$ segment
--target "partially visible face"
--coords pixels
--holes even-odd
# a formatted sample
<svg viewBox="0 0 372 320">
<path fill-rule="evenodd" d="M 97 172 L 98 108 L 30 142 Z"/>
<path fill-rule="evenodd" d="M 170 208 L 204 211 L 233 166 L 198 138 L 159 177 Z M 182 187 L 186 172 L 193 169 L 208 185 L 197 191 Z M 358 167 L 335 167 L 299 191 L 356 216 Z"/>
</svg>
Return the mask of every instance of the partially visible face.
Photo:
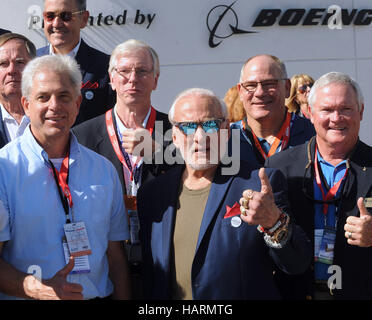
<svg viewBox="0 0 372 320">
<path fill-rule="evenodd" d="M 307 104 L 307 99 L 311 89 L 312 84 L 309 82 L 302 80 L 300 82 L 299 80 L 297 87 L 297 91 L 296 98 L 299 104 Z"/>
<path fill-rule="evenodd" d="M 30 59 L 29 55 L 25 46 L 25 42 L 20 39 L 11 39 L 6 42 L 0 49 L 0 96 L 5 99 L 10 97 L 11 95 L 15 95 L 21 98 L 21 79 L 23 70 Z"/>
<path fill-rule="evenodd" d="M 248 117 L 250 117 L 258 121 L 267 117 L 269 117 L 282 119 L 282 115 L 285 109 L 285 98 L 289 96 L 290 84 L 290 80 L 280 80 L 275 88 L 268 90 L 263 89 L 261 85 L 257 85 L 257 89 L 251 93 L 246 90 L 242 85 L 238 84 L 238 87 L 240 99 L 243 103 L 245 111 Z M 247 63 L 243 71 L 241 83 L 249 83 L 282 78 L 280 68 L 272 58 L 265 56 L 257 56 Z"/>
<path fill-rule="evenodd" d="M 53 21 L 49 22 L 44 19 L 44 32 L 46 37 L 53 47 L 60 53 L 66 54 L 72 50 L 78 43 L 80 38 L 80 30 L 86 26 L 89 16 L 89 12 L 85 11 L 84 13 L 76 14 L 72 16 L 72 20 L 67 22 L 63 21 L 59 16 L 55 17 Z M 44 5 L 44 12 L 52 12 L 56 14 L 67 11 L 70 12 L 75 12 L 79 11 L 75 0 L 45 0 Z"/>
<path fill-rule="evenodd" d="M 154 77 L 154 68 L 151 55 L 146 48 L 137 48 L 135 49 L 117 56 L 116 70 L 113 70 L 110 75 L 111 85 L 117 94 L 117 100 L 128 106 L 132 105 L 134 106 L 139 104 L 148 106 L 151 100 L 151 92 L 156 89 L 157 86 L 158 76 Z M 133 70 L 129 75 L 124 75 L 124 70 Z M 135 68 L 139 73 L 134 72 Z"/>
<path fill-rule="evenodd" d="M 42 144 L 47 142 L 51 142 L 59 138 L 69 136 L 69 130 L 74 123 L 79 110 L 79 107 L 82 99 L 80 94 L 75 91 L 68 76 L 68 75 L 49 70 L 41 70 L 35 74 L 33 81 L 33 85 L 28 99 L 22 96 L 22 102 L 26 115 L 30 118 L 31 126 L 31 130 L 37 141 Z"/>
<path fill-rule="evenodd" d="M 184 134 L 181 129 L 175 126 L 173 128 L 173 142 L 177 148 L 179 148 L 187 166 L 195 170 L 206 170 L 218 165 L 220 158 L 225 153 L 229 127 L 228 121 L 221 122 L 220 131 L 213 133 L 206 133 L 199 125 L 194 134 L 188 135 Z M 223 118 L 222 113 L 216 105 L 211 97 L 198 95 L 191 95 L 180 99 L 175 106 L 174 117 L 174 122 L 201 122 Z M 225 139 L 222 138 L 222 130 L 225 129 Z"/>
<path fill-rule="evenodd" d="M 356 92 L 351 86 L 347 84 L 332 83 L 317 90 L 313 108 L 309 109 L 310 113 L 310 119 L 313 124 L 317 134 L 317 142 L 333 147 L 338 147 L 347 152 L 354 146 L 357 141 L 360 127 L 360 123 L 363 117 L 364 105 L 359 111 Z"/>
</svg>

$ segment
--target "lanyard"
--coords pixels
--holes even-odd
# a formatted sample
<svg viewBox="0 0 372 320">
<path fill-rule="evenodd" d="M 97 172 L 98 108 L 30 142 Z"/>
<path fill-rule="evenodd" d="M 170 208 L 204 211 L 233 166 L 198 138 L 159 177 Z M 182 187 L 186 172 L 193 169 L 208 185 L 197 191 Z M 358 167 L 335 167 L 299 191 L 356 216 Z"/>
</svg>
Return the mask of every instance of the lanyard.
<svg viewBox="0 0 372 320">
<path fill-rule="evenodd" d="M 73 207 L 73 203 L 71 193 L 68 184 L 69 162 L 69 153 L 63 160 L 60 171 L 59 171 L 54 167 L 53 163 L 49 160 L 49 162 L 53 170 L 53 174 L 59 193 L 60 197 L 66 216 L 66 223 L 71 223 L 70 219 L 69 218 L 69 207 L 71 208 Z"/>
<path fill-rule="evenodd" d="M 290 135 L 291 115 L 289 112 L 286 112 L 286 118 L 280 130 L 276 136 L 275 137 L 274 141 L 271 146 L 269 151 L 268 154 L 263 150 L 259 141 L 257 137 L 253 131 L 251 131 L 254 141 L 254 143 L 256 147 L 260 153 L 263 158 L 266 159 L 274 154 L 277 150 L 280 142 L 282 142 L 281 149 L 281 150 L 285 150 L 287 148 L 289 140 Z M 243 121 L 243 127 L 245 130 L 245 124 Z"/>
<path fill-rule="evenodd" d="M 318 165 L 317 154 L 317 145 L 315 148 L 315 158 L 314 163 L 315 175 L 316 183 L 322 194 L 323 201 L 328 201 L 334 199 L 340 187 L 342 182 L 345 178 L 347 175 L 348 169 L 346 169 L 343 177 L 335 184 L 329 190 L 326 194 L 324 190 L 323 189 Z M 323 213 L 325 217 L 326 217 L 328 210 L 328 205 L 327 203 L 323 203 Z"/>
<path fill-rule="evenodd" d="M 119 145 L 115 130 L 113 123 L 112 114 L 112 110 L 107 111 L 105 116 L 106 118 L 106 125 L 109 137 L 114 150 L 119 160 L 125 168 L 127 168 L 130 173 L 130 178 L 132 182 L 133 180 L 137 184 L 139 180 L 139 170 L 136 170 L 139 162 L 141 158 L 139 156 L 133 167 L 132 167 L 130 159 L 128 153 L 122 148 Z M 150 116 L 147 122 L 146 128 L 150 133 L 152 135 L 156 118 L 156 110 L 151 106 Z"/>
</svg>

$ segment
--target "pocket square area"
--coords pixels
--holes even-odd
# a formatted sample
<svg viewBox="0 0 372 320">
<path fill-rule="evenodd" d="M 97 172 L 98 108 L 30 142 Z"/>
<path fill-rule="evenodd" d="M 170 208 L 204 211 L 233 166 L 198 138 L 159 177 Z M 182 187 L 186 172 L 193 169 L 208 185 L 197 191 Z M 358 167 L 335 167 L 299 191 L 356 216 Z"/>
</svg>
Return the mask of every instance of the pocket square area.
<svg viewBox="0 0 372 320">
<path fill-rule="evenodd" d="M 240 209 L 240 204 L 236 202 L 235 203 L 232 207 L 228 207 L 230 206 L 226 205 L 226 212 L 224 216 L 224 219 L 229 218 L 234 216 L 239 215 L 241 214 Z"/>
</svg>

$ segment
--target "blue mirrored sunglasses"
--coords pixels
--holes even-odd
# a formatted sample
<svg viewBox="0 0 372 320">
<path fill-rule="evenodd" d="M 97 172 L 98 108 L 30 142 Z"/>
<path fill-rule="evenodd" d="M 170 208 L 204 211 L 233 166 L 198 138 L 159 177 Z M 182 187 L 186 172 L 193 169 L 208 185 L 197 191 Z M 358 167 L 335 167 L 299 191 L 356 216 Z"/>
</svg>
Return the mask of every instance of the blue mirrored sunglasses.
<svg viewBox="0 0 372 320">
<path fill-rule="evenodd" d="M 201 126 L 205 133 L 217 133 L 220 128 L 221 123 L 226 119 L 220 118 L 222 119 L 207 120 L 209 121 L 199 122 L 181 122 L 175 123 L 175 126 L 179 128 L 185 135 L 189 135 L 194 134 L 199 126 Z"/>
</svg>

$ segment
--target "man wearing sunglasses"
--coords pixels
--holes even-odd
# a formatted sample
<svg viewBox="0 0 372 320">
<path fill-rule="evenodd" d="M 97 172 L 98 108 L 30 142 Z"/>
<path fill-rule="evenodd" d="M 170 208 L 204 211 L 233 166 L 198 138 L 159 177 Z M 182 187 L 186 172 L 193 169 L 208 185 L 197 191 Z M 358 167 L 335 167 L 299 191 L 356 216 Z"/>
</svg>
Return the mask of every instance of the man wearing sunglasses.
<svg viewBox="0 0 372 320">
<path fill-rule="evenodd" d="M 141 240 L 143 247 L 143 259 L 145 298 L 152 299 L 279 299 L 280 296 L 273 280 L 273 265 L 277 264 L 284 271 L 290 273 L 301 272 L 306 269 L 310 261 L 310 249 L 309 242 L 302 231 L 290 222 L 289 213 L 285 195 L 286 183 L 279 171 L 270 169 L 266 171 L 244 162 L 240 162 L 240 172 L 236 175 L 225 175 L 222 159 L 226 151 L 229 133 L 229 125 L 226 106 L 210 90 L 195 88 L 184 91 L 176 98 L 169 113 L 169 118 L 173 126 L 172 139 L 186 163 L 174 167 L 164 174 L 142 186 L 138 195 L 139 216 L 141 224 Z M 260 224 L 260 232 L 256 229 Z M 273 232 L 269 235 L 269 229 Z"/>
<path fill-rule="evenodd" d="M 368 212 L 372 206 L 372 148 L 359 140 L 359 131 L 364 109 L 363 95 L 358 84 L 347 75 L 339 72 L 331 72 L 319 78 L 311 89 L 309 97 L 309 114 L 317 135 L 307 143 L 270 157 L 266 162 L 267 166 L 281 169 L 287 178 L 289 189 L 289 199 L 296 221 L 313 241 L 314 249 L 314 260 L 306 274 L 300 277 L 289 277 L 278 272 L 278 280 L 287 282 L 282 288 L 288 298 L 295 299 L 372 299 L 372 293 L 372 218 Z"/>
<path fill-rule="evenodd" d="M 86 0 L 44 0 L 44 10 L 43 14 L 44 22 L 44 33 L 50 45 L 38 49 L 37 56 L 58 54 L 69 55 L 75 58 L 80 68 L 83 78 L 81 91 L 83 99 L 75 125 L 104 113 L 114 105 L 115 101 L 115 96 L 109 85 L 109 77 L 107 72 L 109 61 L 109 55 L 87 45 L 80 35 L 80 31 L 86 26 L 89 16 L 89 11 L 86 10 Z"/>
<path fill-rule="evenodd" d="M 243 120 L 232 124 L 232 129 L 240 129 L 240 141 L 234 141 L 231 143 L 240 143 L 240 151 L 241 159 L 263 165 L 265 159 L 278 152 L 290 147 L 301 144 L 309 140 L 315 133 L 313 127 L 309 121 L 294 114 L 290 114 L 285 104 L 285 98 L 289 97 L 290 88 L 291 84 L 288 78 L 285 66 L 277 57 L 268 55 L 260 55 L 249 58 L 242 67 L 239 83 L 237 85 L 240 98 L 243 104 L 246 116 Z"/>
</svg>

